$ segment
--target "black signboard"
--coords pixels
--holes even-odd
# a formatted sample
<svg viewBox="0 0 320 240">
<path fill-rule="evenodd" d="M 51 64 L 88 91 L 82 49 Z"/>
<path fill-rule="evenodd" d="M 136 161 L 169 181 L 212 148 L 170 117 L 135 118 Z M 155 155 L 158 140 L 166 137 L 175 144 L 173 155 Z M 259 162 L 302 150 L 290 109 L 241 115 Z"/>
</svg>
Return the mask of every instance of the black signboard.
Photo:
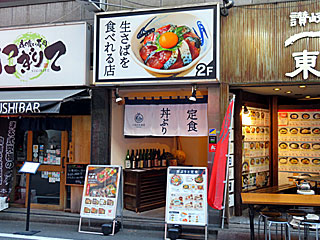
<svg viewBox="0 0 320 240">
<path fill-rule="evenodd" d="M 15 156 L 14 157 L 15 149 L 15 145 L 16 129 L 17 121 L 12 119 L 6 118 L 0 118 L 0 175 L 0 197 L 6 197 L 10 194 L 12 187 L 12 180 L 13 172 L 15 164 L 14 162 Z"/>
<path fill-rule="evenodd" d="M 67 164 L 66 177 L 66 185 L 84 185 L 85 179 L 86 170 L 87 164 Z"/>
</svg>

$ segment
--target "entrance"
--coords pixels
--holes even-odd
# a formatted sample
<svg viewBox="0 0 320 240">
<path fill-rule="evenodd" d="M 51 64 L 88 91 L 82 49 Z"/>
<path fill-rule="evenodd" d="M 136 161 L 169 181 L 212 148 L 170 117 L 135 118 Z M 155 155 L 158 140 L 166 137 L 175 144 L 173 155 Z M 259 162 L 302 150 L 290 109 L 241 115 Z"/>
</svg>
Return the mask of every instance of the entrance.
<svg viewBox="0 0 320 240">
<path fill-rule="evenodd" d="M 48 130 L 41 130 L 39 131 L 26 131 L 23 138 L 18 143 L 18 149 L 17 157 L 19 163 L 19 157 L 28 161 L 39 162 L 41 164 L 36 174 L 32 176 L 31 182 L 31 186 L 29 186 L 29 175 L 25 176 L 17 173 L 16 177 L 15 198 L 15 202 L 27 204 L 26 200 L 28 189 L 31 188 L 31 207 L 35 208 L 55 210 L 63 210 L 66 205 L 65 174 L 64 169 L 67 158 L 68 146 L 68 131 Z M 17 165 L 19 170 L 21 164 Z"/>
</svg>

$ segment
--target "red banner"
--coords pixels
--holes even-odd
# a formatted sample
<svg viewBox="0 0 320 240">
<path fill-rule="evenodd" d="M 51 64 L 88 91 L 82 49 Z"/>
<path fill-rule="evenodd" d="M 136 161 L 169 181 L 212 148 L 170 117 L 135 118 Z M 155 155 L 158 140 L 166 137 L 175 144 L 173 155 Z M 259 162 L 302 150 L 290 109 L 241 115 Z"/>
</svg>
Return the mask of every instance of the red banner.
<svg viewBox="0 0 320 240">
<path fill-rule="evenodd" d="M 227 158 L 229 139 L 231 121 L 233 113 L 234 100 L 233 98 L 230 102 L 223 122 L 215 155 L 213 165 L 211 172 L 211 178 L 208 191 L 208 204 L 212 207 L 219 210 L 223 209 L 222 203 L 223 205 L 224 191 L 224 183 L 226 176 L 226 168 Z"/>
</svg>

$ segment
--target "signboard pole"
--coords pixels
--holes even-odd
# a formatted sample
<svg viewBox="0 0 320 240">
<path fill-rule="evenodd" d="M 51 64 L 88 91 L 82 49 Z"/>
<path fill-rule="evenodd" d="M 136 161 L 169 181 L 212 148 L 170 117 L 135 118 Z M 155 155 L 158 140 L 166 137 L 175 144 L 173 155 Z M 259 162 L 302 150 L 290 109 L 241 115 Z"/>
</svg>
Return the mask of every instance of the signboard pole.
<svg viewBox="0 0 320 240">
<path fill-rule="evenodd" d="M 27 208 L 26 224 L 26 231 L 29 231 L 29 227 L 30 215 L 30 211 L 31 195 L 31 180 L 32 176 L 31 174 L 27 174 L 29 175 L 29 179 L 28 184 L 29 185 L 28 192 Z"/>
<path fill-rule="evenodd" d="M 27 203 L 27 209 L 26 224 L 26 228 L 25 232 L 18 232 L 13 234 L 29 235 L 33 235 L 40 232 L 41 231 L 29 231 L 30 217 L 30 213 L 31 195 L 31 182 L 32 174 L 34 174 L 36 173 L 38 168 L 40 165 L 40 163 L 30 162 L 25 162 L 19 171 L 21 173 L 26 173 L 28 177 L 28 184 Z"/>
</svg>

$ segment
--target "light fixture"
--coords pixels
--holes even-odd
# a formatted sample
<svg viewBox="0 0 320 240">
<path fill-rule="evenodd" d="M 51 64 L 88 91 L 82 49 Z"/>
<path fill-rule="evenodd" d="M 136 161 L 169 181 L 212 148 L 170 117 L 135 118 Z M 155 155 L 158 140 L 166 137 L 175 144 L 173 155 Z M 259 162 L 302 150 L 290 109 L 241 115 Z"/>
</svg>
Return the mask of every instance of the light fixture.
<svg viewBox="0 0 320 240">
<path fill-rule="evenodd" d="M 196 85 L 192 85 L 192 94 L 189 98 L 190 101 L 196 101 L 197 100 L 196 97 Z"/>
<path fill-rule="evenodd" d="M 249 114 L 249 111 L 246 105 L 244 105 L 243 110 L 244 115 L 245 114 Z"/>
<path fill-rule="evenodd" d="M 306 85 L 300 85 L 299 88 L 306 88 Z"/>
<path fill-rule="evenodd" d="M 115 99 L 116 97 L 115 102 L 117 103 L 122 101 L 122 99 L 119 94 L 119 90 L 120 89 L 116 88 L 115 93 Z"/>
<path fill-rule="evenodd" d="M 306 99 L 310 99 L 311 97 L 312 96 L 309 95 L 305 96 Z"/>
<path fill-rule="evenodd" d="M 276 91 L 280 91 L 282 89 L 280 88 L 275 88 L 272 90 Z"/>
<path fill-rule="evenodd" d="M 287 94 L 291 94 L 293 92 L 291 91 L 286 91 Z"/>
<path fill-rule="evenodd" d="M 232 8 L 234 4 L 234 1 L 232 0 L 223 0 L 223 7 L 221 7 L 220 12 L 221 15 L 226 17 L 226 15 L 227 17 L 229 13 L 228 9 Z"/>
</svg>

